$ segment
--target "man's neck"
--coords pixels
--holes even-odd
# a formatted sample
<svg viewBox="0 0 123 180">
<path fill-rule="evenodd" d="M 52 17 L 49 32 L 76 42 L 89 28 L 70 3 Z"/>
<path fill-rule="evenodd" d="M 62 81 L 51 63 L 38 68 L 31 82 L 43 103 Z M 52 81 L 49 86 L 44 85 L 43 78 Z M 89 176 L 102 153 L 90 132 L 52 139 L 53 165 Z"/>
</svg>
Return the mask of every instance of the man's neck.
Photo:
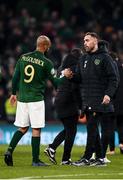
<svg viewBox="0 0 123 180">
<path fill-rule="evenodd" d="M 36 48 L 36 51 L 40 51 L 39 52 L 44 54 L 44 51 L 41 49 L 40 48 Z"/>
<path fill-rule="evenodd" d="M 97 51 L 98 50 L 98 46 L 97 43 L 91 52 L 92 53 Z"/>
</svg>

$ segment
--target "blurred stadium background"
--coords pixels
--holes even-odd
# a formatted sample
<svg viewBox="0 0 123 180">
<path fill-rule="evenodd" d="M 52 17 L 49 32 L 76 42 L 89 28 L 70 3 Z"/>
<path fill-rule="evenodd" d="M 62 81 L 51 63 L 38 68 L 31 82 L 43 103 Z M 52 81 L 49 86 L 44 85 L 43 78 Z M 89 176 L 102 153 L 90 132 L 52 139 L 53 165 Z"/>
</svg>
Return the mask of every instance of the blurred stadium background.
<svg viewBox="0 0 123 180">
<path fill-rule="evenodd" d="M 95 31 L 100 35 L 102 39 L 109 41 L 111 49 L 118 54 L 119 58 L 123 61 L 123 0 L 112 1 L 102 0 L 104 1 L 92 0 L 75 0 L 70 0 L 0 0 L 0 64 L 2 75 L 0 79 L 0 144 L 4 144 L 9 143 L 10 138 L 13 134 L 14 128 L 12 124 L 14 120 L 15 112 L 16 109 L 11 107 L 8 100 L 9 96 L 11 92 L 11 81 L 15 65 L 18 59 L 21 54 L 26 53 L 35 49 L 35 45 L 36 39 L 39 35 L 44 34 L 50 37 L 52 41 L 52 47 L 47 54 L 54 64 L 56 71 L 60 65 L 64 57 L 72 48 L 77 47 L 82 47 L 82 37 L 85 31 Z M 42 140 L 44 144 L 48 144 L 53 138 L 59 130 L 59 128 L 63 128 L 59 124 L 53 103 L 55 95 L 55 90 L 52 85 L 48 80 L 47 87 L 45 96 L 46 108 L 46 123 L 51 125 L 44 128 Z M 80 145 L 85 143 L 86 134 L 84 125 L 80 125 L 75 144 Z M 24 138 L 21 143 L 24 144 L 28 144 L 29 136 L 32 134 L 28 133 L 25 140 Z M 116 144 L 118 144 L 117 139 L 116 140 Z"/>
</svg>

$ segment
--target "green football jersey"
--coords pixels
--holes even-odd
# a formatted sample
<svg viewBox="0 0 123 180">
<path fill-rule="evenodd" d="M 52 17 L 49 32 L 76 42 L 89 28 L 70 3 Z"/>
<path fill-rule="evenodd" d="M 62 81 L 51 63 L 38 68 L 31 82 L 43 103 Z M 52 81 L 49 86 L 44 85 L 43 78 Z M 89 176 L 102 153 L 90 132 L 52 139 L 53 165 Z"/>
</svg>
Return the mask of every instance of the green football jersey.
<svg viewBox="0 0 123 180">
<path fill-rule="evenodd" d="M 44 56 L 44 54 L 38 51 L 34 51 L 27 54 L 22 55 L 18 61 L 16 65 L 15 70 L 12 81 L 12 94 L 14 94 L 15 95 L 18 89 L 18 101 L 23 102 L 35 102 L 40 101 L 44 99 L 44 93 L 46 85 L 46 82 L 49 78 L 53 84 L 55 86 L 59 86 L 57 85 L 61 84 L 65 77 L 57 78 L 55 74 L 54 68 L 52 62 Z"/>
</svg>

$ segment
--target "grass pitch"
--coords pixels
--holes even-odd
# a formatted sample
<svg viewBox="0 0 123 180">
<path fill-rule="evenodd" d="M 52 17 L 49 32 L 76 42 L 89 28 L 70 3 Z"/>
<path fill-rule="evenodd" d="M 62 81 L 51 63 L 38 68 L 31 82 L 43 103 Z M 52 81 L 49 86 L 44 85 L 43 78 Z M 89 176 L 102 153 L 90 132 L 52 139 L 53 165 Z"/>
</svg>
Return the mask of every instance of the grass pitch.
<svg viewBox="0 0 123 180">
<path fill-rule="evenodd" d="M 4 162 L 4 152 L 6 151 L 7 147 L 6 145 L 0 145 L 0 179 L 123 179 L 123 154 L 119 154 L 119 150 L 117 147 L 116 154 L 114 155 L 109 155 L 108 158 L 113 162 L 109 163 L 106 167 L 84 167 L 64 166 L 60 165 L 62 155 L 63 151 L 63 146 L 60 146 L 57 150 L 56 157 L 58 164 L 53 166 L 50 162 L 44 153 L 45 146 L 41 146 L 41 152 L 40 159 L 45 162 L 51 164 L 51 166 L 45 167 L 32 167 L 31 164 L 31 146 L 17 146 L 17 147 L 13 155 L 14 162 L 14 166 L 12 167 L 8 167 Z M 80 158 L 81 154 L 84 150 L 84 147 L 75 146 L 73 147 L 72 156 L 72 161 L 77 160 Z"/>
</svg>

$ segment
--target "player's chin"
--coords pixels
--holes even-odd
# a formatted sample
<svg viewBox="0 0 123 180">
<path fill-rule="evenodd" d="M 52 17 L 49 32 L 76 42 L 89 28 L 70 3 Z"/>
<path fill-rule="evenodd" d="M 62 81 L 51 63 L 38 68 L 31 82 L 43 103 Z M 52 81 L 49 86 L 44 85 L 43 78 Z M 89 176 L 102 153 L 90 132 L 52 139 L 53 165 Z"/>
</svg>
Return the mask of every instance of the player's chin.
<svg viewBox="0 0 123 180">
<path fill-rule="evenodd" d="M 86 52 L 89 52 L 91 50 L 86 46 L 84 47 Z"/>
</svg>

